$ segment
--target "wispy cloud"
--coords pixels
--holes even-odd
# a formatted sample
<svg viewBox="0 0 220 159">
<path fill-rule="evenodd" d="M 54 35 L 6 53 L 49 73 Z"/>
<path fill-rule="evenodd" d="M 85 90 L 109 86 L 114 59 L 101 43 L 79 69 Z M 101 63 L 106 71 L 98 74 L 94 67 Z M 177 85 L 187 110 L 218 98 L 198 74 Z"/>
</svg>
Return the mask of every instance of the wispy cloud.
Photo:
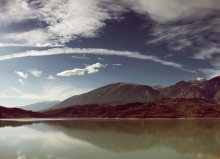
<svg viewBox="0 0 220 159">
<path fill-rule="evenodd" d="M 15 75 L 16 74 L 20 77 L 24 79 L 27 79 L 28 75 L 28 74 L 21 71 L 15 71 Z"/>
<path fill-rule="evenodd" d="M 111 64 L 114 66 L 122 66 L 122 64 Z"/>
<path fill-rule="evenodd" d="M 87 92 L 90 89 L 80 89 L 68 84 L 50 84 L 46 83 L 41 90 L 42 90 L 41 92 L 37 93 L 28 92 L 12 89 L 14 88 L 10 88 L 4 92 L 0 94 L 0 97 L 3 98 L 12 99 L 16 99 L 31 100 L 36 102 L 39 101 L 49 100 L 50 101 L 58 100 L 62 101 L 63 100 L 74 95 L 76 95 Z"/>
<path fill-rule="evenodd" d="M 8 89 L 0 93 L 0 96 L 3 97 L 8 97 L 9 95 L 13 95 L 14 96 L 19 95 L 23 93 L 22 91 L 15 87 L 9 87 Z"/>
<path fill-rule="evenodd" d="M 18 79 L 18 83 L 19 81 L 23 86 L 24 84 L 24 80 L 22 79 Z"/>
<path fill-rule="evenodd" d="M 34 1 L 18 0 L 11 0 L 9 1 L 3 0 L 0 7 L 0 25 L 9 25 L 13 23 L 26 21 L 29 20 L 37 20 L 46 23 L 47 27 L 40 29 L 37 27 L 27 32 L 19 33 L 19 32 L 8 34 L 3 35 L 0 39 L 9 39 L 15 41 L 19 43 L 23 42 L 30 45 L 36 45 L 41 46 L 58 44 L 62 44 L 74 39 L 78 37 L 84 37 L 88 38 L 96 36 L 99 34 L 99 30 L 105 26 L 105 21 L 113 18 L 117 15 L 121 13 L 124 8 L 118 4 L 114 3 L 110 0 L 68 0 L 64 1 L 60 0 L 50 0 L 44 1 L 38 0 Z"/>
<path fill-rule="evenodd" d="M 24 84 L 24 79 L 25 81 L 28 77 L 28 74 L 21 71 L 15 71 L 14 73 L 18 75 L 20 78 L 19 77 L 18 82 L 22 84 L 23 86 Z"/>
<path fill-rule="evenodd" d="M 117 1 L 111 0 L 64 0 L 66 1 L 58 0 L 49 0 L 45 1 L 39 0 L 32 1 L 20 0 L 2 0 L 0 7 L 0 26 L 13 24 L 30 20 L 36 20 L 46 24 L 44 28 L 37 26 L 29 31 L 12 33 L 1 35 L 0 39 L 9 39 L 16 42 L 28 45 L 47 46 L 66 43 L 79 37 L 88 38 L 98 36 L 100 32 L 100 30 L 106 26 L 106 21 L 118 19 L 122 16 L 124 12 L 132 11 L 142 15 L 145 15 L 160 23 L 164 23 L 168 22 L 188 19 L 201 18 L 209 14 L 212 10 L 216 10 L 220 9 L 220 4 L 219 0 L 200 0 L 199 2 L 196 0 L 171 0 L 167 1 L 155 0 L 121 0 Z"/>
<path fill-rule="evenodd" d="M 192 56 L 199 58 L 200 54 L 203 58 L 206 53 L 215 51 L 215 48 L 218 47 L 220 31 L 219 29 L 220 27 L 220 15 L 219 17 L 213 16 L 215 17 L 206 17 L 202 19 L 193 19 L 185 21 L 181 23 L 175 22 L 171 23 L 159 24 L 155 27 L 154 26 L 152 35 L 153 39 L 149 41 L 148 40 L 148 44 L 156 44 L 165 43 L 171 49 L 177 51 L 184 51 L 185 49 L 189 49 L 192 53 L 191 57 Z M 208 49 L 211 51 L 204 51 Z"/>
<path fill-rule="evenodd" d="M 74 56 L 73 54 L 72 58 L 77 59 L 86 60 L 90 60 L 90 58 L 85 56 Z"/>
<path fill-rule="evenodd" d="M 210 13 L 210 10 L 213 10 L 220 9 L 220 2 L 217 0 L 183 0 L 185 1 L 179 0 L 170 0 L 166 1 L 160 0 L 120 0 L 125 3 L 124 4 L 124 5 L 129 7 L 130 8 L 134 11 L 138 13 L 149 15 L 151 18 L 161 23 L 173 21 L 182 20 L 189 18 L 199 18 L 204 16 Z"/>
<path fill-rule="evenodd" d="M 55 80 L 57 78 L 52 75 L 50 75 L 45 79 L 51 80 Z"/>
<path fill-rule="evenodd" d="M 30 72 L 29 73 L 35 77 L 39 78 L 39 76 L 40 78 L 43 73 L 43 71 L 36 69 L 32 69 L 28 71 Z"/>
<path fill-rule="evenodd" d="M 109 55 L 125 57 L 130 58 L 142 60 L 146 60 L 155 62 L 168 66 L 173 66 L 171 67 L 182 69 L 183 67 L 181 64 L 174 62 L 163 60 L 158 58 L 158 57 L 150 55 L 146 55 L 138 52 L 126 51 L 109 50 L 105 49 L 95 48 L 55 48 L 51 49 L 39 51 L 37 50 L 32 50 L 8 55 L 4 55 L 0 56 L 0 61 L 8 60 L 18 58 L 31 57 L 48 56 L 64 54 L 83 54 L 100 55 L 111 56 Z"/>
<path fill-rule="evenodd" d="M 104 68 L 106 66 L 100 63 L 94 63 L 96 64 L 89 65 L 84 68 L 77 68 L 70 70 L 68 70 L 58 73 L 57 76 L 65 77 L 79 75 L 85 75 L 85 73 L 92 74 L 98 72 L 100 68 Z"/>
<path fill-rule="evenodd" d="M 105 58 L 97 57 L 98 60 L 103 61 L 104 59 Z"/>
<path fill-rule="evenodd" d="M 216 47 L 214 46 L 210 48 L 205 48 L 203 49 L 199 52 L 193 56 L 193 58 L 198 59 L 204 60 L 207 59 L 212 59 L 213 56 L 216 55 L 220 54 L 220 47 Z"/>
</svg>

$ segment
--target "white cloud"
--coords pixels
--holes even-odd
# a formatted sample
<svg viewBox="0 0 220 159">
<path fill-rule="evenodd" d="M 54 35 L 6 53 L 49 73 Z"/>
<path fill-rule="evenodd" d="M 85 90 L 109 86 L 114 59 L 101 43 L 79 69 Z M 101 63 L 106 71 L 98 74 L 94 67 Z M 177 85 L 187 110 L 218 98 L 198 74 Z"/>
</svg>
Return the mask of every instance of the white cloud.
<svg viewBox="0 0 220 159">
<path fill-rule="evenodd" d="M 100 63 L 96 63 L 91 65 L 86 66 L 85 70 L 89 73 L 87 74 L 90 74 L 98 72 L 100 68 L 104 68 L 106 66 Z"/>
<path fill-rule="evenodd" d="M 16 40 L 18 42 L 24 42 L 28 44 L 33 45 L 37 44 L 42 45 L 49 43 L 48 45 L 56 43 L 64 43 L 69 41 L 78 37 L 93 37 L 98 35 L 99 30 L 105 26 L 105 21 L 113 18 L 123 10 L 123 7 L 116 3 L 112 3 L 111 0 L 64 0 L 66 1 L 58 0 L 49 0 L 45 1 L 39 0 L 31 1 L 27 2 L 26 0 L 11 0 L 9 1 L 3 0 L 0 7 L 0 25 L 6 25 L 14 23 L 33 19 L 45 22 L 48 26 L 44 28 L 44 30 L 36 28 L 28 32 L 20 33 L 14 33 L 0 37 L 4 39 L 7 37 L 12 40 Z M 16 39 L 13 39 L 13 34 Z M 31 34 L 36 32 L 38 34 Z"/>
<path fill-rule="evenodd" d="M 103 28 L 105 25 L 105 21 L 113 18 L 115 14 L 119 13 L 124 9 L 116 3 L 108 3 L 112 0 L 73 0 L 75 1 L 69 0 L 65 1 L 55 0 L 49 0 L 42 3 L 43 7 L 38 11 L 41 15 L 41 20 L 42 20 L 49 24 L 48 32 L 56 36 L 61 38 L 61 42 L 65 42 L 73 39 L 78 36 L 83 37 L 93 37 L 97 35 L 99 29 Z M 56 11 L 53 9 L 56 8 Z"/>
<path fill-rule="evenodd" d="M 52 75 L 50 75 L 45 79 L 51 80 L 55 80 L 57 78 Z"/>
<path fill-rule="evenodd" d="M 65 54 L 83 54 L 100 55 L 111 56 L 109 55 L 125 57 L 130 58 L 142 60 L 146 60 L 156 62 L 162 64 L 162 65 L 171 66 L 175 68 L 183 69 L 183 67 L 181 64 L 169 61 L 162 60 L 155 56 L 142 54 L 143 53 L 128 51 L 123 51 L 111 50 L 96 48 L 52 48 L 54 49 L 43 50 L 41 51 L 33 50 L 22 52 L 14 53 L 16 54 L 4 55 L 0 56 L 0 61 L 8 60 L 17 58 L 32 57 L 47 56 Z"/>
<path fill-rule="evenodd" d="M 29 45 L 18 43 L 0 43 L 0 48 L 3 47 L 14 47 L 23 46 L 27 46 Z"/>
<path fill-rule="evenodd" d="M 149 16 L 158 22 L 162 23 L 171 21 L 175 21 L 188 18 L 188 19 L 199 18 L 208 15 L 211 11 L 220 9 L 220 4 L 219 0 L 194 0 L 171 0 L 167 1 L 159 0 L 121 0 L 117 1 L 111 0 L 59 0 L 49 0 L 45 1 L 39 0 L 32 1 L 20 0 L 2 0 L 0 7 L 0 25 L 8 25 L 13 23 L 22 22 L 29 20 L 37 20 L 46 23 L 48 26 L 41 29 L 38 27 L 33 28 L 32 30 L 21 33 L 12 33 L 1 35 L 1 39 L 9 38 L 10 40 L 27 45 L 44 46 L 56 45 L 62 44 L 79 37 L 84 37 L 88 38 L 97 36 L 102 28 L 106 26 L 106 20 L 119 19 L 123 12 L 127 12 L 132 10 L 139 14 Z"/>
<path fill-rule="evenodd" d="M 40 29 L 35 29 L 37 30 L 33 30 L 24 32 L 12 33 L 3 34 L 2 33 L 1 38 L 5 40 L 9 40 L 15 43 L 18 43 L 32 45 L 36 45 L 42 42 L 42 41 L 46 41 L 45 42 L 49 40 L 48 36 L 46 32 Z"/>
<path fill-rule="evenodd" d="M 77 75 L 84 75 L 86 71 L 85 69 L 76 68 L 72 70 L 68 70 L 58 73 L 57 76 L 65 77 Z"/>
<path fill-rule="evenodd" d="M 32 30 L 23 32 L 9 33 L 2 33 L 0 39 L 4 41 L 10 41 L 10 43 L 0 43 L 0 47 L 7 47 L 12 46 L 16 47 L 20 46 L 33 47 L 59 47 L 64 46 L 63 44 L 59 44 L 55 38 L 54 39 L 53 35 L 46 33 L 48 32 L 44 29 L 34 29 Z"/>
<path fill-rule="evenodd" d="M 18 22 L 23 21 L 34 18 L 32 11 L 29 6 L 26 0 L 9 0 L 11 1 L 5 0 L 1 0 L 0 5 L 1 3 L 0 16 L 0 25 L 5 25 Z"/>
<path fill-rule="evenodd" d="M 29 70 L 29 73 L 38 78 L 42 76 L 41 75 L 43 74 L 43 71 L 36 69 L 31 69 L 33 70 Z"/>
<path fill-rule="evenodd" d="M 27 79 L 28 75 L 29 74 L 19 71 L 15 71 L 15 75 L 16 74 L 20 77 L 24 79 Z"/>
<path fill-rule="evenodd" d="M 90 74 L 98 72 L 100 68 L 102 68 L 106 66 L 100 63 L 94 63 L 96 64 L 89 65 L 82 69 L 83 68 L 76 68 L 72 70 L 68 70 L 58 73 L 57 76 L 65 77 L 79 75 L 85 75 L 85 73 L 86 73 Z"/>
<path fill-rule="evenodd" d="M 197 18 L 202 17 L 208 14 L 209 14 L 210 10 L 213 9 L 220 9 L 220 4 L 219 0 L 168 0 L 120 0 L 125 3 L 124 4 L 124 5 L 128 5 L 129 7 L 130 8 L 138 13 L 144 14 L 148 14 L 152 18 L 157 21 L 159 22 L 163 22 L 179 20 L 188 18 L 192 18 L 196 17 Z"/>
<path fill-rule="evenodd" d="M 19 82 L 23 85 L 24 85 L 24 83 L 23 79 L 18 79 Z"/>
<path fill-rule="evenodd" d="M 15 43 L 17 42 L 11 43 L 0 43 L 0 48 L 5 47 L 40 47 L 38 48 L 43 47 L 61 47 L 65 45 L 59 44 L 53 44 L 49 42 L 50 43 L 41 43 L 42 41 L 38 43 L 28 43 L 30 42 L 26 43 Z"/>
</svg>

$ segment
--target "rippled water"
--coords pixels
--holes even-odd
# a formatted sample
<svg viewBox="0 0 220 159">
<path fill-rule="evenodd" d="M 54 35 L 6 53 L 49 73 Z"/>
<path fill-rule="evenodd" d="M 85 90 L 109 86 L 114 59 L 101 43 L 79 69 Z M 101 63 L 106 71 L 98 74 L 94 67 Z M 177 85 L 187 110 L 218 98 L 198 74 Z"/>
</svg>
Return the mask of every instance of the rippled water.
<svg viewBox="0 0 220 159">
<path fill-rule="evenodd" d="M 0 159 L 220 159 L 220 120 L 156 120 L 75 120 L 71 119 L 65 120 L 52 120 L 16 120 L 12 121 L 2 120 L 0 122 Z"/>
</svg>

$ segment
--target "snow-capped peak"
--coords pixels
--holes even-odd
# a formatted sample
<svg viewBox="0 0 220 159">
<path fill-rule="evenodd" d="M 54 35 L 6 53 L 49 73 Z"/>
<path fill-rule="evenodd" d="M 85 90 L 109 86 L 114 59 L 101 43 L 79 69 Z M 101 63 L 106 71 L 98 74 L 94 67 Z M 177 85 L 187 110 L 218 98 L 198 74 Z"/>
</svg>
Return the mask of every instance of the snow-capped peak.
<svg viewBox="0 0 220 159">
<path fill-rule="evenodd" d="M 194 80 L 199 81 L 204 81 L 205 79 L 201 77 L 198 77 Z"/>
<path fill-rule="evenodd" d="M 196 79 L 192 80 L 191 81 L 192 84 L 196 85 L 205 81 L 206 81 L 206 79 L 201 77 L 197 77 Z"/>
</svg>

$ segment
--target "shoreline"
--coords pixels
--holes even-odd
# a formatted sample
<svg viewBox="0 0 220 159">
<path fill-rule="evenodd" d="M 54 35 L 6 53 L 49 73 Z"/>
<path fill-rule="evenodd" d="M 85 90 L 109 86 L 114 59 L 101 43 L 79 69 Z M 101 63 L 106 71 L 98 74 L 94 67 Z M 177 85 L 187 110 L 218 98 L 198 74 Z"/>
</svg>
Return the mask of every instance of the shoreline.
<svg viewBox="0 0 220 159">
<path fill-rule="evenodd" d="M 211 120 L 209 119 L 214 120 L 220 120 L 220 116 L 219 118 L 214 117 L 200 118 L 64 118 L 60 117 L 62 118 L 1 118 L 0 121 L 22 121 L 20 122 L 25 121 L 23 122 L 28 121 L 57 121 L 74 120 L 89 120 L 93 121 L 97 120 L 101 121 L 99 120 L 108 121 L 135 121 L 152 120 Z"/>
</svg>

